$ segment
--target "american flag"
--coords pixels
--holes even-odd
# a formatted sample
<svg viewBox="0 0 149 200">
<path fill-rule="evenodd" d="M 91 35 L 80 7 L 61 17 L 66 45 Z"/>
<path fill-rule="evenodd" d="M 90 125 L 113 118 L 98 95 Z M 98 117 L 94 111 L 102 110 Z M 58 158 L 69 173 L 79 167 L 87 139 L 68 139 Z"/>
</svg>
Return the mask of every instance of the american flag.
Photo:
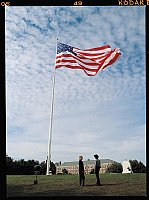
<svg viewBox="0 0 149 200">
<path fill-rule="evenodd" d="M 89 76 L 94 76 L 96 75 L 98 71 L 102 70 L 108 66 L 109 65 L 113 64 L 118 58 L 121 55 L 119 47 L 112 50 L 110 46 L 109 45 L 93 48 L 82 50 L 78 48 L 70 46 L 66 44 L 60 43 L 58 42 L 57 46 L 56 65 L 55 67 L 58 68 L 65 67 L 73 69 L 81 69 Z"/>
</svg>

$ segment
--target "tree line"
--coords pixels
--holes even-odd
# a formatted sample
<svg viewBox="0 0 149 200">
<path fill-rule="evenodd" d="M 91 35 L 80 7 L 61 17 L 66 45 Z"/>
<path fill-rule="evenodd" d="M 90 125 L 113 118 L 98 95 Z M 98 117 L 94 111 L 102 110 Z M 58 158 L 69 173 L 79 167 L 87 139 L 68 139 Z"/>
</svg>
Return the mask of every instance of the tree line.
<svg viewBox="0 0 149 200">
<path fill-rule="evenodd" d="M 146 173 L 146 168 L 144 164 L 140 161 L 134 160 L 129 160 L 133 173 Z M 116 162 L 114 163 L 108 167 L 106 172 L 109 173 L 122 173 L 123 170 L 122 165 L 121 163 L 116 163 Z"/>
<path fill-rule="evenodd" d="M 45 175 L 46 173 L 46 161 L 40 162 L 36 160 L 29 160 L 25 161 L 24 159 L 17 160 L 13 160 L 12 158 L 7 155 L 6 156 L 6 174 L 9 175 L 33 175 L 35 172 L 35 166 L 40 166 L 39 174 L 41 174 Z M 134 160 L 129 160 L 132 168 L 133 173 L 146 173 L 146 168 L 144 164 L 140 161 Z M 112 164 L 107 168 L 106 173 L 122 173 L 123 169 L 121 163 L 118 163 L 116 162 Z M 50 164 L 50 170 L 53 175 L 56 174 L 56 169 L 55 165 L 52 161 Z M 63 174 L 68 174 L 67 172 L 63 170 Z M 93 170 L 89 173 L 94 173 L 94 170 Z"/>
<path fill-rule="evenodd" d="M 24 159 L 16 160 L 13 159 L 7 155 L 6 156 L 6 174 L 9 175 L 32 175 L 34 174 L 36 169 L 35 170 L 35 166 L 40 166 L 39 174 L 41 174 L 45 175 L 46 173 L 46 162 L 44 161 L 40 162 L 36 160 L 32 159 L 34 160 L 29 160 L 25 161 Z M 50 164 L 50 170 L 52 174 L 56 174 L 56 168 L 54 163 L 52 161 Z"/>
</svg>

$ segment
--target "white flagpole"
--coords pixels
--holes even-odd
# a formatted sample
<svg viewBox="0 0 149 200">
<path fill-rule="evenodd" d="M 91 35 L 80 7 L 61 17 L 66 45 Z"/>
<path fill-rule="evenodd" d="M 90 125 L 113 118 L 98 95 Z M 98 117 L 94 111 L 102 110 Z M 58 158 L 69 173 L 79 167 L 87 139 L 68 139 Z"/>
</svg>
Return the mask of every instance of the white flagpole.
<svg viewBox="0 0 149 200">
<path fill-rule="evenodd" d="M 54 74 L 53 78 L 52 93 L 51 108 L 50 124 L 49 129 L 49 134 L 48 149 L 47 164 L 47 168 L 46 175 L 49 175 L 50 164 L 51 158 L 51 150 L 52 134 L 53 118 L 54 102 L 54 95 L 55 81 L 56 69 L 54 65 Z M 58 40 L 57 38 L 56 47 L 56 55 L 57 53 L 57 44 Z M 55 59 L 55 63 L 56 65 L 56 61 Z"/>
</svg>

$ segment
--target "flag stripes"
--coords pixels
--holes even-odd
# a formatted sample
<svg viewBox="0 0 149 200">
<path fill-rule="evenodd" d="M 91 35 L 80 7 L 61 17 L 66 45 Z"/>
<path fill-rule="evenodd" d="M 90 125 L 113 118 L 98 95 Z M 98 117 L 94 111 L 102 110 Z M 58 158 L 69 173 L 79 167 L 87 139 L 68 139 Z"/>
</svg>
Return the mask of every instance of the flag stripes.
<svg viewBox="0 0 149 200">
<path fill-rule="evenodd" d="M 119 49 L 117 48 L 116 48 L 113 50 L 110 49 L 112 48 L 108 45 L 100 47 L 93 48 L 84 50 L 66 45 L 67 44 L 58 43 L 58 51 L 56 57 L 56 66 L 54 67 L 58 68 L 65 67 L 73 69 L 81 69 L 89 76 L 94 76 L 98 73 L 97 72 L 105 68 L 109 65 L 113 64 L 118 58 L 121 54 Z"/>
</svg>

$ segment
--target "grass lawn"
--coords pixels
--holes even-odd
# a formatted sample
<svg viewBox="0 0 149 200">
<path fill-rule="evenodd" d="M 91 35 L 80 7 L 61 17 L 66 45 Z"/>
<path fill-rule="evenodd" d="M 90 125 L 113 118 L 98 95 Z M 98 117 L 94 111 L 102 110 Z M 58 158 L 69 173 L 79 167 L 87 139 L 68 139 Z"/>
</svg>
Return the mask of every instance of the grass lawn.
<svg viewBox="0 0 149 200">
<path fill-rule="evenodd" d="M 35 197 L 48 196 L 146 196 L 146 173 L 141 173 L 135 174 L 101 174 L 100 176 L 101 182 L 104 186 L 96 186 L 95 183 L 96 181 L 95 174 L 85 175 L 85 187 L 79 187 L 79 175 L 50 175 L 52 176 L 40 175 L 38 177 L 38 184 L 34 185 L 34 181 L 35 177 L 34 175 L 7 175 L 7 197 L 32 197 L 37 196 Z"/>
</svg>

